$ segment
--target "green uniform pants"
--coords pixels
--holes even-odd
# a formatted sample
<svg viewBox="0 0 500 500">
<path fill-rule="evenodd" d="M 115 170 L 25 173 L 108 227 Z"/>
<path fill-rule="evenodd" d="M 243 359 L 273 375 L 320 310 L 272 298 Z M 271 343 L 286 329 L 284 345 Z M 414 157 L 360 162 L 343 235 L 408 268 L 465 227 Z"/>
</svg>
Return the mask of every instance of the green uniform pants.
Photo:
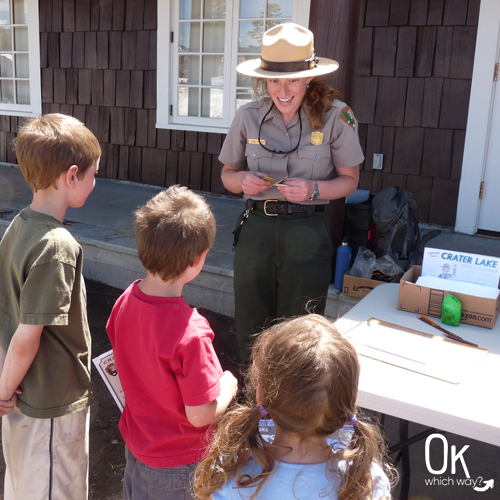
<svg viewBox="0 0 500 500">
<path fill-rule="evenodd" d="M 234 261 L 235 316 L 241 363 L 248 363 L 253 336 L 272 324 L 274 319 L 296 316 L 313 312 L 324 315 L 328 287 L 331 280 L 331 265 L 333 252 L 328 219 L 326 212 L 284 215 L 273 217 L 251 210 L 241 229 L 235 249 Z M 237 222 L 237 229 L 242 219 L 243 213 Z"/>
</svg>

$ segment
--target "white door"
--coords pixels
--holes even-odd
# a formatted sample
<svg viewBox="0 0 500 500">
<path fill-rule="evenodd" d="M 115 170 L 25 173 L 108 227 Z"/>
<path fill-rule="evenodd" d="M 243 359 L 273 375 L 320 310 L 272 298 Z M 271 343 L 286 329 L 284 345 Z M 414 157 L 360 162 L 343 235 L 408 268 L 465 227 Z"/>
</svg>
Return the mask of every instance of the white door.
<svg viewBox="0 0 500 500">
<path fill-rule="evenodd" d="M 480 203 L 480 208 L 478 224 L 478 229 L 500 232 L 500 83 L 498 80 L 495 85 L 492 114 L 486 160 L 484 179 L 484 186 L 483 197 Z"/>
<path fill-rule="evenodd" d="M 455 230 L 462 233 L 475 234 L 479 228 L 500 233 L 500 149 L 500 81 L 494 82 L 493 75 L 495 64 L 500 61 L 500 0 L 481 0 L 469 108 L 457 210 Z M 482 201 L 479 198 L 480 184 L 485 180 L 485 190 Z"/>
</svg>

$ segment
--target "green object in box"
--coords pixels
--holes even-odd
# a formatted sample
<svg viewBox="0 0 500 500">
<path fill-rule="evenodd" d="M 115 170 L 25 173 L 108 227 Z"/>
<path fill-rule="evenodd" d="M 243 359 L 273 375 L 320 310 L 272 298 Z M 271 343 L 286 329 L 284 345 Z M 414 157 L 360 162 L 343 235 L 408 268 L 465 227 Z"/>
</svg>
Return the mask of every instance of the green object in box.
<svg viewBox="0 0 500 500">
<path fill-rule="evenodd" d="M 454 295 L 448 294 L 443 301 L 442 308 L 441 320 L 444 324 L 452 326 L 459 326 L 460 322 L 461 314 L 461 303 Z"/>
</svg>

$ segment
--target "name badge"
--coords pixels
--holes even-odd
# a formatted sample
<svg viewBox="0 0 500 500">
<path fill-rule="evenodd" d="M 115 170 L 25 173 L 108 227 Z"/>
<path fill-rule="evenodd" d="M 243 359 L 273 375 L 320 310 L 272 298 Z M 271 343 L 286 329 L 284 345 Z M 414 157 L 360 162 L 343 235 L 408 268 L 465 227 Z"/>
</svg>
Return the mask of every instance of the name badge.
<svg viewBox="0 0 500 500">
<path fill-rule="evenodd" d="M 324 134 L 318 131 L 314 131 L 311 135 L 311 143 L 316 146 L 318 146 L 322 144 L 323 140 L 323 136 Z"/>
<path fill-rule="evenodd" d="M 257 145 L 259 144 L 259 140 L 257 139 L 248 139 L 248 144 Z M 261 139 L 260 144 L 265 145 L 266 145 L 266 140 Z"/>
</svg>

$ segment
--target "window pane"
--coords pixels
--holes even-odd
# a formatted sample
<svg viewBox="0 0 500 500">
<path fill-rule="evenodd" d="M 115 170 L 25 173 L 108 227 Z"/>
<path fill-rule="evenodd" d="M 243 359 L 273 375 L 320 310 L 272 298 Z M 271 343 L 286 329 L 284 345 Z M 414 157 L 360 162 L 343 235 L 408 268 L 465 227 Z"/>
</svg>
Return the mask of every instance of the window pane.
<svg viewBox="0 0 500 500">
<path fill-rule="evenodd" d="M 204 19 L 225 19 L 226 11 L 226 0 L 205 0 L 205 6 Z"/>
<path fill-rule="evenodd" d="M 179 52 L 200 52 L 200 23 L 196 22 L 192 23 L 180 23 L 179 40 Z"/>
<path fill-rule="evenodd" d="M 14 37 L 15 49 L 13 50 L 20 51 L 28 51 L 28 27 L 15 27 L 14 30 Z"/>
<path fill-rule="evenodd" d="M 12 24 L 11 20 L 10 9 L 10 3 L 11 2 L 3 0 L 5 1 L 0 1 L 0 24 Z"/>
<path fill-rule="evenodd" d="M 202 117 L 217 118 L 223 118 L 223 90 L 214 88 L 208 89 L 204 88 L 206 89 L 202 89 Z"/>
<path fill-rule="evenodd" d="M 0 54 L 0 76 L 4 78 L 11 78 L 14 76 L 13 67 L 13 63 L 12 54 Z"/>
<path fill-rule="evenodd" d="M 26 2 L 23 0 L 14 0 L 14 24 L 28 24 L 27 7 Z M 0 2 L 3 3 L 5 2 Z"/>
<path fill-rule="evenodd" d="M 273 0 L 268 2 L 267 17 L 291 17 L 293 8 L 293 0 Z"/>
<path fill-rule="evenodd" d="M 178 90 L 178 116 L 199 116 L 198 108 L 199 108 L 199 88 L 179 87 Z"/>
<path fill-rule="evenodd" d="M 224 22 L 204 22 L 203 43 L 203 52 L 224 52 L 224 48 L 225 24 Z"/>
<path fill-rule="evenodd" d="M 180 0 L 180 12 L 179 19 L 201 19 L 201 0 Z"/>
<path fill-rule="evenodd" d="M 1 102 L 4 103 L 14 103 L 14 94 L 13 81 L 11 80 L 2 80 L 0 86 L 1 98 Z"/>
<path fill-rule="evenodd" d="M 199 85 L 200 62 L 200 58 L 198 55 L 194 56 L 186 56 L 179 56 L 179 83 L 182 84 Z"/>
<path fill-rule="evenodd" d="M 12 49 L 12 43 L 11 28 L 5 27 L 1 27 L 0 25 L 0 51 L 11 51 Z"/>
<path fill-rule="evenodd" d="M 237 51 L 247 53 L 254 53 L 260 56 L 261 52 L 261 44 L 263 33 L 263 21 L 240 21 L 239 36 L 239 47 Z"/>
<path fill-rule="evenodd" d="M 265 8 L 265 0 L 240 0 L 240 18 L 262 18 L 264 14 Z"/>
<path fill-rule="evenodd" d="M 30 104 L 30 95 L 29 82 L 27 81 L 17 81 L 16 86 L 17 84 L 17 103 L 20 104 Z"/>
<path fill-rule="evenodd" d="M 16 77 L 21 78 L 29 78 L 29 55 L 27 54 L 17 54 L 15 55 L 16 67 Z"/>
<path fill-rule="evenodd" d="M 238 90 L 237 93 L 237 100 L 236 105 L 237 109 L 243 105 L 253 100 L 253 92 L 250 90 Z"/>
<path fill-rule="evenodd" d="M 215 55 L 203 56 L 203 85 L 219 86 L 223 86 L 224 68 L 223 60 L 223 56 Z"/>
<path fill-rule="evenodd" d="M 237 74 L 237 86 L 240 87 L 252 87 L 252 77 L 238 73 Z M 238 64 L 239 64 L 248 60 L 254 59 L 257 57 L 255 56 L 239 56 L 238 59 Z"/>
<path fill-rule="evenodd" d="M 267 30 L 271 28 L 280 24 L 285 23 L 291 22 L 291 20 L 289 19 L 268 19 L 266 23 L 266 30 Z"/>
</svg>

